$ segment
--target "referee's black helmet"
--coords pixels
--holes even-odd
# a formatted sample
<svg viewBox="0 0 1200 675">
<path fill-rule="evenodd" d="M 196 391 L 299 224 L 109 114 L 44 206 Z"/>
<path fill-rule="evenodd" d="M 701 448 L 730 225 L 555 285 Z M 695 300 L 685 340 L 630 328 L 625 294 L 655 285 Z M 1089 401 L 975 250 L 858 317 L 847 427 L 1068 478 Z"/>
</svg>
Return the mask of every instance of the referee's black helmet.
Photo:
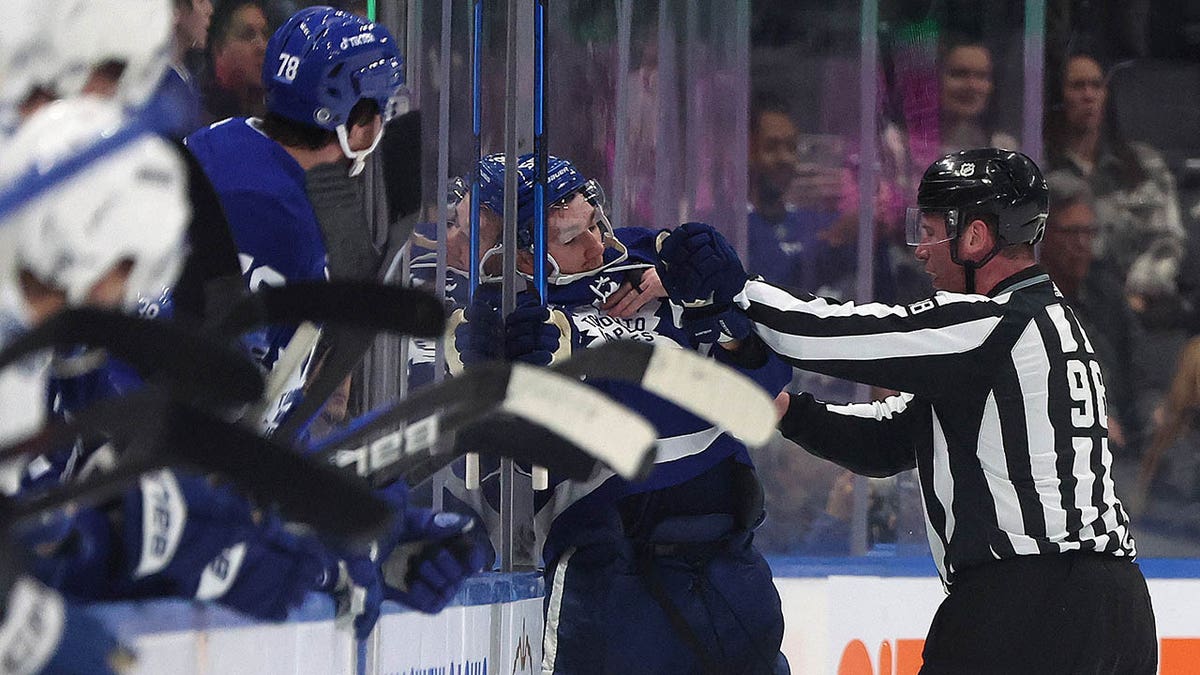
<svg viewBox="0 0 1200 675">
<path fill-rule="evenodd" d="M 958 235 L 958 227 L 980 216 L 995 224 L 998 236 L 1004 245 L 1028 243 L 1035 244 L 1043 237 L 1049 206 L 1049 190 L 1039 168 L 1028 156 L 1016 151 L 994 148 L 981 148 L 961 151 L 947 155 L 932 164 L 924 173 L 918 191 L 918 208 L 921 212 L 940 211 L 947 213 L 947 234 L 952 238 Z"/>
</svg>

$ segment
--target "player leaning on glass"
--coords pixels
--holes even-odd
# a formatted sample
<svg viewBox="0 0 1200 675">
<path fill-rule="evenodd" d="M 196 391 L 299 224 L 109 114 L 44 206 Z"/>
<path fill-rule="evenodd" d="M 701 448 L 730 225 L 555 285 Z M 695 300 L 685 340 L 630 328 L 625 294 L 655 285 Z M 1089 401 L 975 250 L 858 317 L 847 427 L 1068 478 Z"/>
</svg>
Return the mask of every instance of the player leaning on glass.
<svg viewBox="0 0 1200 675">
<path fill-rule="evenodd" d="M 789 671 L 780 649 L 783 630 L 782 607 L 767 564 L 753 544 L 753 531 L 763 519 L 762 492 L 745 446 L 713 424 L 642 388 L 601 377 L 588 382 L 652 422 L 658 435 L 654 472 L 636 484 L 600 468 L 585 482 L 563 481 L 551 473 L 551 489 L 536 493 L 535 508 L 545 567 L 543 673 L 628 673 L 781 674 Z M 677 309 L 664 299 L 654 273 L 654 231 L 638 228 L 612 228 L 605 214 L 603 191 L 567 160 L 549 156 L 545 186 L 547 234 L 547 307 L 531 293 L 518 294 L 518 307 L 502 319 L 496 309 L 499 289 L 493 283 L 482 286 L 454 335 L 453 348 L 465 368 L 494 357 L 537 365 L 559 364 L 570 356 L 610 341 L 637 341 L 675 350 L 699 347 L 673 320 Z M 517 269 L 526 278 L 533 276 L 536 164 L 532 154 L 518 159 Z M 504 157 L 495 155 L 479 162 L 479 200 L 493 215 L 503 217 Z M 791 369 L 778 359 L 764 360 L 760 368 L 739 369 L 732 353 L 718 349 L 717 357 L 775 396 L 790 379 Z M 484 253 L 480 265 L 485 281 L 491 281 L 488 271 L 502 244 Z M 456 480 L 448 481 L 446 506 L 458 509 Z M 495 522 L 479 499 L 466 496 L 485 522 Z"/>
<path fill-rule="evenodd" d="M 685 321 L 710 321 L 724 315 L 749 317 L 751 325 L 737 332 L 741 349 L 763 345 L 797 367 L 904 392 L 877 402 L 836 406 L 803 394 L 789 396 L 780 430 L 809 451 L 865 475 L 884 476 L 918 468 L 932 552 L 948 593 L 932 622 L 925 645 L 923 673 L 1003 672 L 1008 673 L 1156 672 L 1157 646 L 1149 593 L 1138 565 L 1127 515 L 1114 490 L 1106 424 L 1104 380 L 1087 335 L 1034 255 L 1048 211 L 1048 190 L 1037 165 L 1019 152 L 980 148 L 945 156 L 928 168 L 919 186 L 918 207 L 908 211 L 908 239 L 939 293 L 907 307 L 834 302 L 748 278 L 730 245 L 708 225 L 686 223 L 662 241 L 660 276 L 673 299 L 689 306 Z"/>
</svg>

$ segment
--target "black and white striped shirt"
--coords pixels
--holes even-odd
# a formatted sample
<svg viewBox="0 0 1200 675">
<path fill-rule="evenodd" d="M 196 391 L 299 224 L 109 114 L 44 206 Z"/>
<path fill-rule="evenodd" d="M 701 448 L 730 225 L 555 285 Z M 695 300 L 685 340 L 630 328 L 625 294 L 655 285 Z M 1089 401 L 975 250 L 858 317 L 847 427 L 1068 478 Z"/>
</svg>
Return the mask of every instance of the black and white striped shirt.
<svg viewBox="0 0 1200 675">
<path fill-rule="evenodd" d="M 752 279 L 736 299 L 755 323 L 755 330 L 768 346 L 797 367 L 904 392 L 879 402 L 845 405 L 825 404 L 806 394 L 793 396 L 780 430 L 813 453 L 865 475 L 886 476 L 917 466 L 921 484 L 931 548 L 943 579 L 952 584 L 956 572 L 995 559 L 1084 549 L 1132 558 L 1136 552 L 1126 513 L 1114 491 L 1108 442 L 1104 382 L 1091 345 L 1074 315 L 1043 270 L 1034 265 L 999 283 L 990 296 L 943 292 L 910 306 L 858 305 L 792 293 Z"/>
</svg>

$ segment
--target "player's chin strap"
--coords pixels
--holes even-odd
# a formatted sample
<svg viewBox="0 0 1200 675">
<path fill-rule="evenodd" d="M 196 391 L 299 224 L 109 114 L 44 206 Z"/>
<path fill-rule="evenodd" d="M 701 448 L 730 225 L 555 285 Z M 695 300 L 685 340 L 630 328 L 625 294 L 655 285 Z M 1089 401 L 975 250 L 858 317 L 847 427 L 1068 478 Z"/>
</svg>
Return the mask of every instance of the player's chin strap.
<svg viewBox="0 0 1200 675">
<path fill-rule="evenodd" d="M 377 147 L 383 136 L 384 130 L 382 124 L 370 146 L 364 150 L 356 151 L 352 150 L 349 145 L 348 134 L 345 124 L 341 124 L 336 128 L 336 132 L 342 152 L 352 162 L 349 172 L 349 177 L 355 177 L 362 173 L 367 158 Z"/>
<path fill-rule="evenodd" d="M 612 267 L 622 263 L 628 259 L 628 251 L 626 246 L 615 237 L 610 236 L 606 242 L 606 247 L 610 247 L 618 252 L 617 257 L 610 261 L 605 262 L 596 268 L 575 273 L 565 274 L 561 273 L 558 263 L 551 254 L 547 252 L 546 258 L 551 268 L 547 274 L 548 283 L 558 286 L 567 285 L 581 279 L 597 275 Z M 503 255 L 503 246 L 498 244 L 483 253 L 479 263 L 479 277 L 482 283 L 497 283 L 501 282 L 501 277 L 485 271 L 490 260 L 495 257 Z M 532 281 L 532 275 L 519 271 L 520 276 Z"/>
</svg>

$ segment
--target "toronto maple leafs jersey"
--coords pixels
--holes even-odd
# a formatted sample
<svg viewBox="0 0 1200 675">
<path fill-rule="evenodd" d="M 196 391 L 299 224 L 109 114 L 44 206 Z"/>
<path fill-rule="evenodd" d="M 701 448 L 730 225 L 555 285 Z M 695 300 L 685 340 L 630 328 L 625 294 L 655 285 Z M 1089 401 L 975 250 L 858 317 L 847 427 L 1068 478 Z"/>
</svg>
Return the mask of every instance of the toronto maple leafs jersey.
<svg viewBox="0 0 1200 675">
<path fill-rule="evenodd" d="M 261 121 L 255 118 L 232 118 L 214 124 L 187 137 L 185 142 L 210 179 L 224 209 L 237 248 L 243 276 L 251 293 L 263 285 L 282 285 L 289 282 L 327 279 L 327 257 L 325 243 L 305 187 L 305 171 L 284 148 L 261 131 Z M 269 326 L 244 335 L 242 341 L 250 353 L 264 368 L 270 370 L 296 330 L 291 326 Z M 291 377 L 281 398 L 260 422 L 265 430 L 276 426 L 301 391 L 311 353 L 300 369 Z"/>
<path fill-rule="evenodd" d="M 280 145 L 260 131 L 260 121 L 254 118 L 232 118 L 214 124 L 187 137 L 186 143 L 212 182 L 227 216 L 231 232 L 237 245 L 243 275 L 251 292 L 263 285 L 279 285 L 294 281 L 321 280 L 327 277 L 325 244 L 305 188 L 305 171 Z M 290 327 L 272 327 L 255 333 L 246 340 L 253 355 L 269 368 L 295 331 Z"/>
<path fill-rule="evenodd" d="M 599 382 L 594 385 L 647 419 L 658 431 L 656 467 L 647 479 L 633 484 L 599 467 L 587 481 L 557 481 L 552 474 L 551 488 L 535 494 L 537 540 L 545 542 L 542 548 L 543 560 L 552 560 L 568 543 L 576 525 L 610 512 L 614 502 L 624 497 L 680 484 L 704 473 L 729 458 L 746 465 L 752 464 L 744 445 L 712 424 L 637 386 L 616 382 Z M 595 275 L 564 285 L 549 285 L 550 306 L 565 313 L 572 325 L 572 350 L 580 350 L 612 340 L 634 340 L 683 348 L 692 348 L 680 324 L 681 308 L 664 298 L 649 302 L 633 316 L 625 319 L 612 317 L 599 308 L 625 281 L 635 279 L 654 266 L 656 232 L 641 228 L 620 228 L 614 234 L 630 250 L 628 259 Z M 498 501 L 498 480 L 486 480 L 494 474 L 485 467 L 481 470 L 483 485 L 480 491 L 467 492 L 461 481 L 451 477 L 445 488 L 444 507 L 448 510 L 467 508 L 477 512 L 493 532 Z M 729 363 L 726 350 L 714 348 L 711 355 L 752 378 L 773 396 L 782 391 L 791 378 L 791 367 L 773 356 L 765 366 L 751 371 Z M 467 285 L 463 277 L 452 294 L 448 280 L 447 295 L 465 303 L 466 292 L 456 290 Z M 495 287 L 481 287 L 479 294 L 499 294 Z"/>
</svg>

